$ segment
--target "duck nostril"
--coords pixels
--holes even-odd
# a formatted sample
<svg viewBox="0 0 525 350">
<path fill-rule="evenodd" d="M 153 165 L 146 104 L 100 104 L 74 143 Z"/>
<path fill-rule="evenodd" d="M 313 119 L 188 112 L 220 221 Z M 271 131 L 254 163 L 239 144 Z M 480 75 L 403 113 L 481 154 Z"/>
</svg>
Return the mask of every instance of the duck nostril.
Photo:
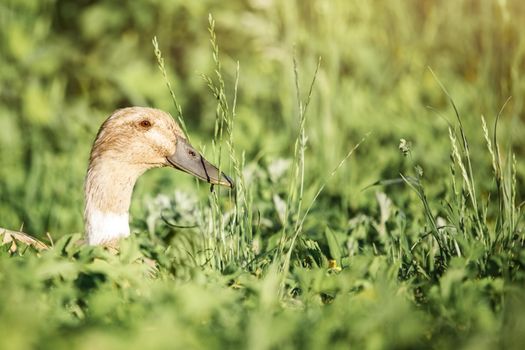
<svg viewBox="0 0 525 350">
<path fill-rule="evenodd" d="M 193 157 L 197 156 L 196 155 L 196 154 L 193 150 L 189 150 L 191 151 L 188 151 L 189 155 Z"/>
</svg>

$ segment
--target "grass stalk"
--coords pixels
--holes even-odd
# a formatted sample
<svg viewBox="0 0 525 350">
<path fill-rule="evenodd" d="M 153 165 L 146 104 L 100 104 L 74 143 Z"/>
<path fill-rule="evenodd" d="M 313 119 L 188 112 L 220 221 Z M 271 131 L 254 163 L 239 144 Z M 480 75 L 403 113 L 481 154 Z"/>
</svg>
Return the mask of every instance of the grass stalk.
<svg viewBox="0 0 525 350">
<path fill-rule="evenodd" d="M 227 223 L 223 222 L 224 214 L 220 199 L 220 189 L 210 195 L 214 212 L 214 220 L 217 220 L 215 226 L 216 232 L 225 246 L 229 246 L 228 250 L 219 255 L 223 266 L 228 262 L 235 261 L 240 264 L 247 259 L 251 259 L 249 243 L 252 237 L 251 232 L 251 219 L 250 204 L 241 169 L 245 161 L 239 161 L 237 157 L 233 139 L 240 71 L 240 65 L 237 61 L 234 82 L 232 103 L 228 101 L 222 70 L 219 47 L 215 30 L 215 21 L 211 13 L 208 18 L 209 24 L 210 43 L 212 48 L 212 57 L 215 65 L 214 72 L 214 78 L 206 74 L 201 75 L 217 101 L 214 135 L 214 145 L 219 171 L 223 170 L 222 154 L 224 141 L 226 145 L 226 150 L 228 154 L 229 172 L 234 177 L 235 187 L 230 193 L 230 199 L 235 203 Z M 223 231 L 226 225 L 228 230 Z"/>
<path fill-rule="evenodd" d="M 152 43 L 154 47 L 154 53 L 157 59 L 158 66 L 163 76 L 166 85 L 169 91 L 175 108 L 177 112 L 177 120 L 182 129 L 184 134 L 188 141 L 191 141 L 187 130 L 182 111 L 182 107 L 180 105 L 169 80 L 167 74 L 164 61 L 161 50 L 160 50 L 158 41 L 156 36 L 152 39 Z"/>
</svg>

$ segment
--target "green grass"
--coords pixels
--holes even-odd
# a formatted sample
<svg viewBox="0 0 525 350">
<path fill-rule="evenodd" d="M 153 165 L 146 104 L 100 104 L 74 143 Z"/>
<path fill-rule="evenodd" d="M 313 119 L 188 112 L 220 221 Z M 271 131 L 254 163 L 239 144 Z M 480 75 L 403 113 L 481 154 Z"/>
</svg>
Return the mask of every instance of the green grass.
<svg viewBox="0 0 525 350">
<path fill-rule="evenodd" d="M 23 228 L 46 241 L 49 231 L 53 248 L 40 254 L 25 246 L 0 248 L 0 349 L 48 348 L 203 348 L 298 349 L 350 348 L 519 348 L 525 341 L 523 195 L 524 114 L 525 8 L 519 1 L 365 2 L 332 1 L 232 2 L 227 5 L 206 1 L 191 4 L 134 2 L 72 3 L 52 1 L 4 1 L 0 3 L 0 84 L 0 122 L 0 227 Z M 132 237 L 122 242 L 119 254 L 76 244 L 82 230 L 82 183 L 90 145 L 102 120 L 114 109 L 129 105 L 152 105 L 172 112 L 196 147 L 236 181 L 235 191 L 210 186 L 168 169 L 147 172 L 138 183 L 132 204 Z"/>
</svg>

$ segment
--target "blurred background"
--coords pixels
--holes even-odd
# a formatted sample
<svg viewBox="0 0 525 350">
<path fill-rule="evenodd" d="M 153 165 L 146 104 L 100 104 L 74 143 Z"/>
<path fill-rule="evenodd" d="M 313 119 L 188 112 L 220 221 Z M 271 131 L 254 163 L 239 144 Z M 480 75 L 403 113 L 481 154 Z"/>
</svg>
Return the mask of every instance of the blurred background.
<svg viewBox="0 0 525 350">
<path fill-rule="evenodd" d="M 180 101 L 193 142 L 199 147 L 211 145 L 216 103 L 200 74 L 210 74 L 213 68 L 208 29 L 208 14 L 213 13 L 227 86 L 231 93 L 237 61 L 241 64 L 235 142 L 238 152 L 245 152 L 246 162 L 264 169 L 278 158 L 291 158 L 298 125 L 296 96 L 292 58 L 296 54 L 302 90 L 306 92 L 319 57 L 323 57 L 308 114 L 307 183 L 318 183 L 365 134 L 370 133 L 365 143 L 330 183 L 320 200 L 346 212 L 348 217 L 365 210 L 374 193 L 361 190 L 377 180 L 397 177 L 408 168 L 398 150 L 400 137 L 411 141 L 414 160 L 422 166 L 432 196 L 444 189 L 435 181 L 449 172 L 448 122 L 456 123 L 452 107 L 428 67 L 432 69 L 457 104 L 472 147 L 473 162 L 480 174 L 491 172 L 480 123 L 480 115 L 485 115 L 490 126 L 508 97 L 512 98 L 503 112 L 498 131 L 501 144 L 513 148 L 518 158 L 518 182 L 523 183 L 524 126 L 525 78 L 525 7 L 520 0 L 446 0 L 366 1 L 340 0 L 280 1 L 276 0 L 188 1 L 139 0 L 132 1 L 0 0 L 0 226 L 13 229 L 21 228 L 40 237 L 49 231 L 55 237 L 82 230 L 82 186 L 91 144 L 102 121 L 116 109 L 132 105 L 151 106 L 176 114 L 155 59 L 151 39 L 157 35 L 174 89 Z M 167 169 L 148 172 L 138 183 L 132 214 L 138 218 L 148 198 L 194 184 L 190 178 Z M 491 185 L 480 180 L 480 187 Z"/>
</svg>

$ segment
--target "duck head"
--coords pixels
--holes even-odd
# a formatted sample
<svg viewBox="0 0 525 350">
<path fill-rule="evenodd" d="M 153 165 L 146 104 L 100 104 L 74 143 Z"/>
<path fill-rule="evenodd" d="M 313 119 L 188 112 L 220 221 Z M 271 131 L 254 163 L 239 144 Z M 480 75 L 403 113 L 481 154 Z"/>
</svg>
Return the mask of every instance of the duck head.
<svg viewBox="0 0 525 350">
<path fill-rule="evenodd" d="M 201 154 L 190 145 L 180 127 L 169 114 L 157 109 L 138 107 L 131 107 L 115 111 L 102 125 L 93 144 L 85 184 L 85 208 L 84 215 L 86 236 L 88 244 L 95 245 L 113 243 L 120 238 L 129 236 L 129 209 L 133 188 L 139 176 L 149 169 L 159 167 L 171 167 L 188 173 L 212 184 L 234 187 L 231 179 L 206 160 Z"/>
</svg>

